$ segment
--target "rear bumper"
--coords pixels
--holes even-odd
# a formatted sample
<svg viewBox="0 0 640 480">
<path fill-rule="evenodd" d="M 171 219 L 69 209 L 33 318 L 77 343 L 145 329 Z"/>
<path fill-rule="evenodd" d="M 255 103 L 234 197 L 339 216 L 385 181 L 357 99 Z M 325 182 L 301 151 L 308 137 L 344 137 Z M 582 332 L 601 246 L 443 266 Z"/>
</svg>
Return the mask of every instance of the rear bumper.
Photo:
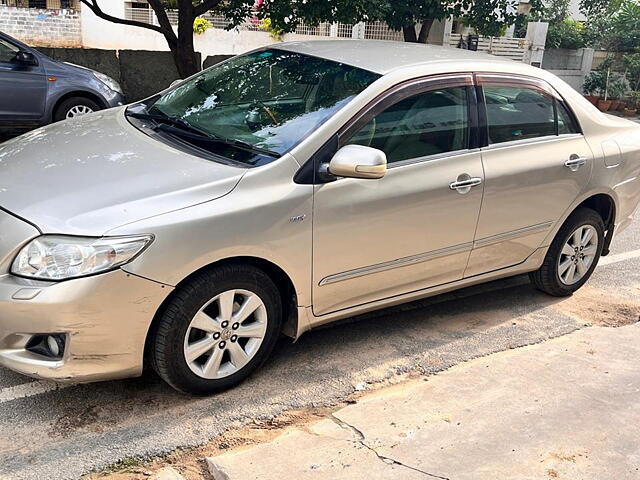
<svg viewBox="0 0 640 480">
<path fill-rule="evenodd" d="M 144 348 L 147 333 L 152 320 L 162 302 L 170 292 L 172 288 L 119 270 L 109 273 L 57 283 L 26 280 L 10 275 L 0 275 L 0 365 L 29 376 L 76 383 L 97 381 L 136 376 L 142 372 Z M 60 334 L 66 339 L 65 351 L 61 359 L 57 360 L 26 350 L 27 344 L 33 335 Z M 38 291 L 36 296 L 28 300 L 15 299 L 17 292 L 25 289 L 33 289 L 28 294 Z"/>
</svg>

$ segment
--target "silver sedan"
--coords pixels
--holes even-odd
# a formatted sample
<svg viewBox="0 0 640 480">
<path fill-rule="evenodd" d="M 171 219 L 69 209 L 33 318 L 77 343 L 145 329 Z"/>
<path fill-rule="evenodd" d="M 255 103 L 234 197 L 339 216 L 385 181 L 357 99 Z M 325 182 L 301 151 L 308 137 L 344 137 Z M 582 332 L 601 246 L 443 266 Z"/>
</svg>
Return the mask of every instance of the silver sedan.
<svg viewBox="0 0 640 480">
<path fill-rule="evenodd" d="M 540 69 L 468 51 L 395 42 L 323 41 L 279 44 L 230 59 L 137 104 L 92 114 L 31 132 L 0 146 L 0 364 L 27 375 L 61 381 L 85 382 L 140 375 L 146 363 L 177 390 L 204 395 L 237 385 L 266 359 L 281 334 L 297 339 L 304 331 L 338 319 L 507 276 L 529 273 L 534 286 L 549 295 L 569 296 L 585 283 L 617 234 L 627 227 L 640 199 L 640 125 L 602 114 L 563 81 Z"/>
</svg>

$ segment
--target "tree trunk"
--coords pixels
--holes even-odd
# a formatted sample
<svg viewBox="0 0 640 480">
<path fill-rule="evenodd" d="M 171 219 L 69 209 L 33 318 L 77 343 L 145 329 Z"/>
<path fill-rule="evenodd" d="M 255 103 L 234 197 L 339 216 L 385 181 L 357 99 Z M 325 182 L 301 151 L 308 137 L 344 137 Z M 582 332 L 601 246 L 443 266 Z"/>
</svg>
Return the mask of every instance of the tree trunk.
<svg viewBox="0 0 640 480">
<path fill-rule="evenodd" d="M 193 38 L 188 36 L 187 37 L 179 35 L 177 43 L 172 45 L 169 41 L 170 49 L 180 78 L 184 79 L 199 72 L 201 67 L 198 61 L 194 46 Z"/>
<path fill-rule="evenodd" d="M 202 69 L 198 61 L 194 46 L 194 41 L 193 24 L 196 17 L 191 2 L 184 2 L 180 7 L 178 22 L 178 34 L 177 43 L 173 45 L 169 43 L 178 72 L 179 76 L 183 79 L 195 74 Z"/>
<path fill-rule="evenodd" d="M 407 25 L 402 28 L 405 42 L 409 42 L 416 43 L 418 40 L 416 32 L 415 25 Z"/>
<path fill-rule="evenodd" d="M 404 40 L 405 42 L 420 43 L 427 43 L 428 36 L 432 26 L 434 22 L 434 19 L 425 19 L 422 24 L 418 35 L 416 32 L 416 25 L 407 25 L 403 27 Z"/>
<path fill-rule="evenodd" d="M 417 42 L 422 43 L 427 43 L 427 38 L 428 40 L 429 33 L 434 22 L 434 19 L 425 19 L 422 24 L 418 38 Z"/>
</svg>

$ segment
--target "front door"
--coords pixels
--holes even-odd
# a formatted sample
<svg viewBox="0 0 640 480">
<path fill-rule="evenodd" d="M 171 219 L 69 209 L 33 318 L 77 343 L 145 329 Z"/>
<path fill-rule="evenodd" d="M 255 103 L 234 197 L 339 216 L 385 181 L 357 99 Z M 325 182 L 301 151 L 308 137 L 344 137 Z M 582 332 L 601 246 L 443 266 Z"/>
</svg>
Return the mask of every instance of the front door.
<svg viewBox="0 0 640 480">
<path fill-rule="evenodd" d="M 469 119 L 476 111 L 468 106 L 473 93 L 471 76 L 458 75 L 412 84 L 395 90 L 354 121 L 340 136 L 340 145 L 357 144 L 378 148 L 387 154 L 388 173 L 379 180 L 341 178 L 315 187 L 313 229 L 313 309 L 316 316 L 461 279 L 471 250 L 482 197 L 483 170 L 479 151 L 471 143 L 472 132 Z"/>
<path fill-rule="evenodd" d="M 18 125 L 22 123 L 32 123 L 41 119 L 44 114 L 47 86 L 47 82 L 44 70 L 41 65 L 29 65 L 20 63 L 15 60 L 16 55 L 20 50 L 18 46 L 0 37 L 0 122 L 7 124 Z"/>
<path fill-rule="evenodd" d="M 592 166 L 592 154 L 571 111 L 554 90 L 547 83 L 534 79 L 488 75 L 477 77 L 485 97 L 488 145 L 481 150 L 485 174 L 484 197 L 474 247 L 465 276 L 468 277 L 521 263 L 539 247 L 549 232 L 589 182 Z"/>
</svg>

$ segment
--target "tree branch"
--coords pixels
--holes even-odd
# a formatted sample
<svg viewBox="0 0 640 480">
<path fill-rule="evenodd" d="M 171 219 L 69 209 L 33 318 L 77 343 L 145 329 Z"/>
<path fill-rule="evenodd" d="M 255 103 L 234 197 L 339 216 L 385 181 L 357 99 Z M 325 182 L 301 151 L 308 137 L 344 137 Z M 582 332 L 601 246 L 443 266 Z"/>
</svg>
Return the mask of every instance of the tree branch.
<svg viewBox="0 0 640 480">
<path fill-rule="evenodd" d="M 149 4 L 155 13 L 161 28 L 165 31 L 164 35 L 167 40 L 176 44 L 178 40 L 167 14 L 167 12 L 160 0 L 148 0 Z"/>
<path fill-rule="evenodd" d="M 166 36 L 167 32 L 162 27 L 137 21 L 124 19 L 107 14 L 101 9 L 96 0 L 79 0 L 85 5 L 98 17 L 108 21 L 114 23 L 144 28 L 158 32 Z"/>
<path fill-rule="evenodd" d="M 217 7 L 221 2 L 221 0 L 203 0 L 202 2 L 194 7 L 195 16 L 199 16 L 204 14 L 215 7 Z"/>
</svg>

